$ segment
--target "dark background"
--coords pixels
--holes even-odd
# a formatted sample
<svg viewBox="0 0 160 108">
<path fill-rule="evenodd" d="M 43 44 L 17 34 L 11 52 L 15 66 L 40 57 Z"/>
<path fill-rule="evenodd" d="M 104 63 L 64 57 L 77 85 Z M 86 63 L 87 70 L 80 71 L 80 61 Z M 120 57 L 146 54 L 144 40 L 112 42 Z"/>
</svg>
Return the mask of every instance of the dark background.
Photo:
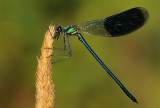
<svg viewBox="0 0 160 108">
<path fill-rule="evenodd" d="M 146 24 L 140 29 L 135 32 L 122 37 L 112 38 L 107 38 L 83 34 L 88 43 L 104 62 L 120 80 L 132 94 L 136 97 L 140 104 L 133 103 L 101 67 L 76 37 L 71 37 L 72 51 L 73 56 L 69 59 L 53 65 L 53 79 L 55 84 L 56 96 L 55 104 L 56 108 L 120 108 L 156 108 L 160 107 L 160 50 L 160 16 L 159 12 L 160 8 L 160 0 L 2 0 L 0 2 L 0 108 L 34 108 L 35 98 L 35 75 L 37 63 L 36 56 L 40 56 L 40 50 L 45 33 L 48 29 L 49 24 L 53 21 L 55 25 L 69 26 L 71 23 L 76 25 L 82 22 L 107 17 L 134 7 L 145 7 L 149 12 L 150 16 Z"/>
</svg>

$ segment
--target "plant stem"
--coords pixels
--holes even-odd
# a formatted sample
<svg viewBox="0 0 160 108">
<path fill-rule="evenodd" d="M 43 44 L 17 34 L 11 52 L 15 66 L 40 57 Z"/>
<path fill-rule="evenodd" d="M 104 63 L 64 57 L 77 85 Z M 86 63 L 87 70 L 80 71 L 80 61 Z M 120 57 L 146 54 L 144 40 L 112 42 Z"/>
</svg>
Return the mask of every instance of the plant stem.
<svg viewBox="0 0 160 108">
<path fill-rule="evenodd" d="M 51 59 L 52 59 L 50 55 L 52 55 L 53 51 L 53 44 L 54 40 L 53 40 L 52 36 L 54 36 L 55 30 L 53 25 L 50 25 L 49 28 L 50 29 L 46 32 L 43 43 L 41 50 L 41 55 L 39 59 L 37 56 L 38 61 L 38 65 L 36 75 L 36 84 L 35 82 L 36 88 L 36 99 L 35 108 L 53 108 L 54 106 L 54 99 L 55 95 L 54 84 L 52 81 L 52 64 Z"/>
</svg>

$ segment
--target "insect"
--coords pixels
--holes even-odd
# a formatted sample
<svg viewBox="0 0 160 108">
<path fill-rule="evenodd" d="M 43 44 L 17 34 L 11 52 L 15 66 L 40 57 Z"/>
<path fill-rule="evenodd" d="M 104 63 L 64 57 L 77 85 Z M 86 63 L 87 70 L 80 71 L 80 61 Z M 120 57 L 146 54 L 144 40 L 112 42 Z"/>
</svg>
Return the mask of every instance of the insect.
<svg viewBox="0 0 160 108">
<path fill-rule="evenodd" d="M 110 70 L 102 61 L 87 43 L 81 33 L 82 32 L 86 33 L 87 34 L 105 37 L 116 37 L 128 34 L 136 30 L 144 25 L 149 16 L 147 11 L 145 8 L 141 7 L 136 7 L 112 16 L 102 19 L 95 20 L 82 23 L 76 26 L 77 25 L 72 25 L 68 27 L 63 29 L 62 26 L 58 26 L 56 29 L 56 33 L 54 37 L 55 38 L 58 40 L 59 36 L 62 34 L 63 34 L 64 44 L 64 51 L 66 48 L 66 37 L 68 38 L 69 50 L 69 56 L 67 56 L 61 59 L 60 61 L 68 58 L 71 56 L 72 56 L 70 42 L 70 38 L 71 36 L 78 37 L 78 38 L 85 46 L 93 56 L 104 69 L 115 81 L 129 98 L 134 102 L 138 103 L 138 101 L 136 99 L 124 86 Z"/>
</svg>

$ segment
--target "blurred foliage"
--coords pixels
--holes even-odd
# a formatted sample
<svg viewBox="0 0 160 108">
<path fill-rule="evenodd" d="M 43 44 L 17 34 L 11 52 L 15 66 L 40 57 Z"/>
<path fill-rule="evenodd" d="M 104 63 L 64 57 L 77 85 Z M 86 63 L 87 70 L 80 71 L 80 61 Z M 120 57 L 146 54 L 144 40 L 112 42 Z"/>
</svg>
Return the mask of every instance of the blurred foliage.
<svg viewBox="0 0 160 108">
<path fill-rule="evenodd" d="M 63 17 L 70 18 L 74 15 L 78 8 L 79 8 L 80 4 L 81 1 L 69 0 L 48 0 L 47 2 L 43 0 L 38 0 L 36 1 L 40 3 L 37 4 L 40 4 L 39 8 L 44 14 L 45 15 L 49 16 L 51 15 L 52 17 L 61 16 L 63 12 Z"/>
<path fill-rule="evenodd" d="M 122 82 L 137 99 L 140 103 L 138 105 L 132 102 L 120 89 L 117 85 L 106 73 L 76 37 L 71 37 L 72 51 L 73 56 L 69 59 L 53 65 L 53 77 L 56 89 L 56 108 L 103 108 L 110 107 L 115 108 L 119 107 L 126 108 L 159 108 L 160 106 L 159 100 L 160 94 L 160 72 L 160 36 L 159 25 L 160 14 L 158 14 L 160 1 L 156 0 L 144 0 L 146 1 L 138 0 L 123 0 L 119 1 L 115 0 L 5 0 L 0 0 L 0 47 L 1 51 L 0 56 L 0 108 L 34 108 L 34 104 L 35 100 L 34 96 L 35 92 L 35 74 L 37 63 L 36 56 L 39 56 L 44 34 L 47 30 L 49 25 L 52 21 L 56 25 L 68 26 L 71 24 L 78 24 L 82 22 L 107 17 L 134 7 L 144 7 L 149 11 L 150 17 L 147 23 L 139 30 L 126 36 L 115 38 L 105 38 L 83 34 L 87 42 L 112 71 Z M 57 40 L 55 43 L 63 47 Z"/>
</svg>

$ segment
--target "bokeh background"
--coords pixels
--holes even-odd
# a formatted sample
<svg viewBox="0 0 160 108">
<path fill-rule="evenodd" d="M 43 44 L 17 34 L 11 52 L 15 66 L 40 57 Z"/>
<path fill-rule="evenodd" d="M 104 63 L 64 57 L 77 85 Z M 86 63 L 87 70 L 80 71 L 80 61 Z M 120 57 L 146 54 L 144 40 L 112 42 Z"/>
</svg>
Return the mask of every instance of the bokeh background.
<svg viewBox="0 0 160 108">
<path fill-rule="evenodd" d="M 144 7 L 149 11 L 150 17 L 146 24 L 140 29 L 135 32 L 122 37 L 114 38 L 107 38 L 83 34 L 88 43 L 104 62 L 120 80 L 126 87 L 137 99 L 139 103 L 137 104 L 132 102 L 102 68 L 76 37 L 71 37 L 72 51 L 73 56 L 69 59 L 53 65 L 53 80 L 55 84 L 56 93 L 55 108 L 120 108 L 160 108 L 160 20 L 160 0 L 0 0 L 0 108 L 34 108 L 35 98 L 35 75 L 37 63 L 36 56 L 40 56 L 40 50 L 45 33 L 48 29 L 49 24 L 53 21 L 54 25 L 61 25 L 65 27 L 71 24 L 75 24 L 76 25 L 82 22 L 107 17 L 134 7 Z"/>
</svg>

